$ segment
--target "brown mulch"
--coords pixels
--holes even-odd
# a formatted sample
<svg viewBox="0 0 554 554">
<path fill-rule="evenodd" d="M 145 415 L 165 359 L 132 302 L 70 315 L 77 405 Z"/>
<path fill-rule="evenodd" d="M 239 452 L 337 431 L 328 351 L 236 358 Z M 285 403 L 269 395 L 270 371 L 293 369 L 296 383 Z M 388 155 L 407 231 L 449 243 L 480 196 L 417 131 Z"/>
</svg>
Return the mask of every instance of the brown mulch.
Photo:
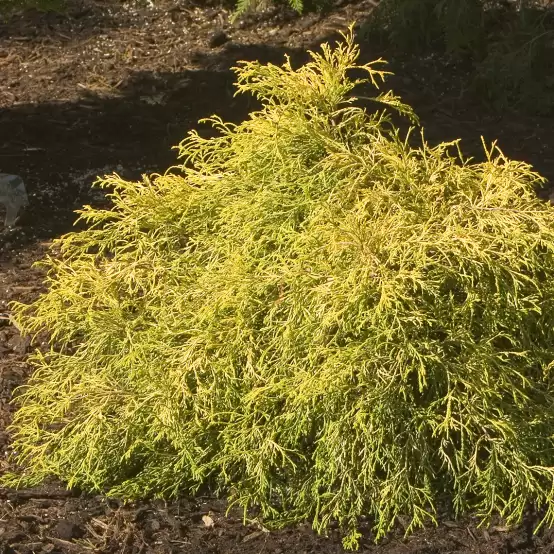
<svg viewBox="0 0 554 554">
<path fill-rule="evenodd" d="M 239 121 L 256 105 L 250 98 L 234 96 L 232 68 L 238 60 L 255 59 L 280 63 L 287 52 L 296 64 L 305 59 L 305 48 L 312 48 L 355 20 L 362 23 L 376 1 L 337 2 L 325 12 L 300 16 L 281 7 L 229 23 L 232 6 L 182 0 L 129 1 L 112 0 L 73 1 L 66 12 L 59 14 L 26 13 L 0 23 L 0 172 L 21 174 L 29 190 L 30 204 L 15 230 L 0 229 L 0 472 L 8 469 L 5 453 L 10 444 L 6 430 L 13 408 L 9 403 L 14 389 L 30 374 L 25 357 L 31 345 L 18 334 L 7 318 L 9 301 L 29 301 L 42 290 L 42 273 L 31 264 L 44 255 L 52 239 L 71 228 L 75 210 L 86 203 L 102 203 L 103 195 L 90 187 L 96 176 L 114 172 L 133 179 L 143 172 L 162 170 L 176 161 L 172 148 L 199 119 L 217 113 L 227 120 Z M 225 513 L 225 501 L 201 497 L 170 502 L 154 501 L 124 505 L 104 497 L 66 491 L 61 484 L 51 483 L 33 490 L 0 490 L 0 553 L 222 553 L 327 554 L 343 552 L 337 531 L 324 538 L 315 535 L 306 524 L 270 533 L 258 521 L 244 521 L 241 513 Z M 462 138 L 465 152 L 480 156 L 480 137 L 497 140 L 507 155 L 530 162 L 554 183 L 554 128 L 551 118 L 492 113 L 474 98 L 461 97 L 450 76 L 456 70 L 439 57 L 416 60 L 391 59 L 391 67 L 397 74 L 390 82 L 419 112 L 430 142 Z M 522 526 L 510 531 L 500 524 L 479 530 L 473 521 L 452 522 L 444 513 L 439 526 L 419 531 L 405 540 L 401 527 L 376 547 L 366 532 L 361 551 L 385 554 L 442 554 L 451 553 L 513 554 L 554 552 L 554 536 L 547 530 L 533 536 L 534 514 L 529 514 Z M 363 57 L 368 60 L 383 54 L 367 42 L 363 44 Z"/>
</svg>

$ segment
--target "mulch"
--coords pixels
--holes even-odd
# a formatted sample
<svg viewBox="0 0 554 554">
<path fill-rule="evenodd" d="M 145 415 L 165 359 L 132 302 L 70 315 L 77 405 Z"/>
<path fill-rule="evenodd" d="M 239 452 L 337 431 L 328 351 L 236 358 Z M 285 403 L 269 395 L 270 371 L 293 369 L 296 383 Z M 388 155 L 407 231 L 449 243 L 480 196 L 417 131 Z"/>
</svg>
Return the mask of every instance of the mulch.
<svg viewBox="0 0 554 554">
<path fill-rule="evenodd" d="M 90 186 L 97 176 L 115 172 L 132 180 L 147 172 L 160 171 L 177 162 L 173 147 L 204 117 L 217 113 L 227 120 L 240 121 L 256 104 L 252 99 L 234 96 L 232 68 L 240 59 L 279 63 L 287 53 L 296 65 L 306 59 L 305 50 L 332 38 L 354 20 L 362 24 L 376 2 L 372 0 L 334 2 L 326 11 L 299 16 L 291 10 L 271 8 L 231 23 L 232 5 L 188 0 L 121 1 L 117 0 L 72 0 L 64 13 L 27 12 L 0 22 L 0 172 L 22 175 L 29 193 L 30 204 L 15 230 L 0 229 L 0 472 L 10 469 L 5 455 L 10 441 L 6 429 L 14 407 L 10 403 L 14 389 L 30 375 L 25 356 L 33 345 L 19 335 L 6 316 L 11 301 L 30 301 L 43 290 L 43 274 L 32 264 L 46 253 L 51 240 L 72 228 L 76 210 L 85 203 L 102 204 L 103 194 Z M 126 504 L 105 497 L 68 490 L 54 481 L 34 489 L 0 489 L 0 553 L 149 553 L 334 554 L 343 552 L 338 531 L 331 530 L 328 537 L 316 536 L 307 524 L 269 532 L 261 522 L 231 510 L 227 515 L 225 501 L 209 497 L 184 498 L 171 502 L 155 501 Z M 460 69 L 437 55 L 411 59 L 391 54 L 392 87 L 414 106 L 420 116 L 430 143 L 462 137 L 465 153 L 482 157 L 481 136 L 490 141 L 497 138 L 506 155 L 529 162 L 554 184 L 554 128 L 551 118 L 490 111 L 478 98 L 459 94 Z M 500 523 L 480 529 L 473 520 L 451 521 L 445 512 L 436 527 L 420 530 L 407 539 L 401 526 L 376 546 L 367 530 L 363 536 L 361 552 L 381 554 L 444 554 L 448 553 L 517 554 L 554 552 L 554 536 L 549 529 L 533 535 L 537 515 L 529 513 L 521 526 L 509 530 Z M 388 54 L 367 41 L 361 47 L 364 60 Z"/>
</svg>

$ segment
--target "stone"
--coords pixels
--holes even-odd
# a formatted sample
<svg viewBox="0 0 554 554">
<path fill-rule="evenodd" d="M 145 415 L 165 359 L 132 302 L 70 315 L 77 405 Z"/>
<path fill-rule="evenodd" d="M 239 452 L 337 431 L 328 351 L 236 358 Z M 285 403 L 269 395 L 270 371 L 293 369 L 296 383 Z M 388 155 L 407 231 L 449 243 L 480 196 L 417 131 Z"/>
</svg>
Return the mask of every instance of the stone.
<svg viewBox="0 0 554 554">
<path fill-rule="evenodd" d="M 17 220 L 21 208 L 26 207 L 29 203 L 25 186 L 21 177 L 14 175 L 4 173 L 0 173 L 0 203 L 4 204 L 6 211 L 4 225 L 6 227 L 13 227 Z"/>
</svg>

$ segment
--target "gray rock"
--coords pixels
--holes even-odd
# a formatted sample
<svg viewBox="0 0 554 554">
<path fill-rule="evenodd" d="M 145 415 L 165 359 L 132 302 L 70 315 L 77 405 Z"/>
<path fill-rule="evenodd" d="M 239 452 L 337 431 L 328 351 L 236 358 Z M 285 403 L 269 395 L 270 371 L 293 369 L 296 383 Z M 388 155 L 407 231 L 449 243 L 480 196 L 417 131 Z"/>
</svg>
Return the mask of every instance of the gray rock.
<svg viewBox="0 0 554 554">
<path fill-rule="evenodd" d="M 6 211 L 4 226 L 11 227 L 15 225 L 20 209 L 28 205 L 29 203 L 25 186 L 21 177 L 15 175 L 0 173 L 0 203 L 4 204 Z"/>
</svg>

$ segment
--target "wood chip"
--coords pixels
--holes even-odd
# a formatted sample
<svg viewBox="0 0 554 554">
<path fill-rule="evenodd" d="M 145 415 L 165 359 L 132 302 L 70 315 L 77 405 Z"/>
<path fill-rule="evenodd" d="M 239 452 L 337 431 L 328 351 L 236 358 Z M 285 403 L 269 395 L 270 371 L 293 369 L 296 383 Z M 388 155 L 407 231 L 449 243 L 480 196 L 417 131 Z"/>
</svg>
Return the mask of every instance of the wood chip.
<svg viewBox="0 0 554 554">
<path fill-rule="evenodd" d="M 211 528 L 214 527 L 215 524 L 213 519 L 208 515 L 203 515 L 202 518 L 202 520 L 204 524 L 207 528 Z"/>
</svg>

